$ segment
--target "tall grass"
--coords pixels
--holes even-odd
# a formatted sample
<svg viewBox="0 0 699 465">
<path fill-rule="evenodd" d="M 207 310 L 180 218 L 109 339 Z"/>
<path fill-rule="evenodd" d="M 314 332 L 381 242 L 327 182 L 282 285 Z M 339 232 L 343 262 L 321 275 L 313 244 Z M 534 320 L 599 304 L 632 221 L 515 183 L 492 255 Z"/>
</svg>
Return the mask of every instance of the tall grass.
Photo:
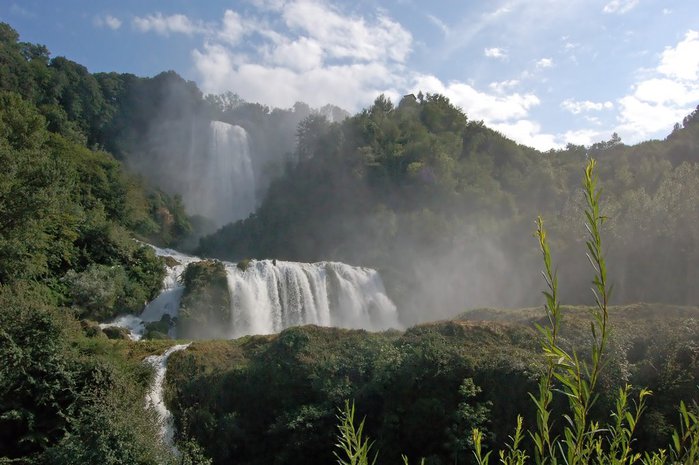
<svg viewBox="0 0 699 465">
<path fill-rule="evenodd" d="M 608 305 L 612 291 L 603 250 L 602 231 L 606 219 L 601 212 L 596 162 L 592 158 L 586 166 L 583 178 L 583 189 L 585 201 L 586 253 L 593 270 L 592 289 L 595 305 L 592 310 L 591 333 L 591 355 L 588 361 L 581 359 L 575 350 L 566 350 L 558 343 L 562 317 L 557 274 L 554 267 L 543 218 L 536 219 L 536 233 L 544 264 L 543 275 L 546 285 L 544 293 L 547 325 L 536 327 L 541 335 L 542 351 L 546 361 L 546 368 L 538 384 L 538 392 L 530 395 L 536 411 L 536 425 L 531 429 L 525 429 L 522 417 L 518 415 L 515 430 L 506 443 L 497 449 L 498 462 L 503 465 L 557 465 L 607 464 L 612 465 L 642 464 L 647 465 L 680 464 L 692 465 L 699 464 L 699 415 L 683 403 L 679 405 L 680 427 L 672 436 L 672 443 L 667 448 L 642 454 L 635 450 L 634 434 L 645 410 L 647 398 L 653 393 L 642 388 L 632 397 L 634 391 L 630 385 L 620 388 L 616 397 L 615 406 L 603 423 L 590 418 L 590 412 L 597 398 L 596 388 L 605 365 L 604 357 L 609 337 L 609 322 Z M 354 404 L 347 403 L 339 418 L 338 462 L 343 465 L 368 465 L 372 443 L 363 434 L 364 420 L 357 429 L 354 425 Z M 472 432 L 474 461 L 479 465 L 490 465 L 493 450 L 486 452 L 482 432 L 476 428 Z M 554 415 L 551 406 L 555 395 L 563 396 L 567 402 L 564 412 Z M 378 454 L 374 452 L 371 464 L 376 462 Z M 554 437 L 554 431 L 562 432 Z"/>
</svg>

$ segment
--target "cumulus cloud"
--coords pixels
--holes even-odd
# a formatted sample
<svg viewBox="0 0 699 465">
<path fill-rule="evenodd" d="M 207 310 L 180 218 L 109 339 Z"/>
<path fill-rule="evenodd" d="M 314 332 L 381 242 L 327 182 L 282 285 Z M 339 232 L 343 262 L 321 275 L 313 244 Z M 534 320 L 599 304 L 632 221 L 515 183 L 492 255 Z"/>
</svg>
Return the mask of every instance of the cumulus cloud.
<svg viewBox="0 0 699 465">
<path fill-rule="evenodd" d="M 280 107 L 290 107 L 297 101 L 302 100 L 313 106 L 321 106 L 330 102 L 345 108 L 355 108 L 368 102 L 380 93 L 391 92 L 394 79 L 392 72 L 382 63 L 359 63 L 340 65 L 310 67 L 303 69 L 259 63 L 236 63 L 236 58 L 226 49 L 219 45 L 207 44 L 202 51 L 194 50 L 193 55 L 195 66 L 202 76 L 204 88 L 216 92 L 234 89 L 248 100 L 266 103 Z"/>
<path fill-rule="evenodd" d="M 99 16 L 94 18 L 94 24 L 98 27 L 105 27 L 113 30 L 117 30 L 122 26 L 122 21 L 116 17 L 109 15 L 105 15 L 103 16 Z"/>
<path fill-rule="evenodd" d="M 253 9 L 244 11 L 227 10 L 219 21 L 206 23 L 180 15 L 164 16 L 158 13 L 134 19 L 134 28 L 144 32 L 151 32 L 166 36 L 177 33 L 202 36 L 202 44 L 191 52 L 194 68 L 199 77 L 198 81 L 204 92 L 219 93 L 232 90 L 247 100 L 287 109 L 299 100 L 314 106 L 320 106 L 330 103 L 354 111 L 366 106 L 378 95 L 382 93 L 395 100 L 407 93 L 427 92 L 443 94 L 465 111 L 470 119 L 481 120 L 519 142 L 543 149 L 559 146 L 554 135 L 542 133 L 539 123 L 531 121 L 530 110 L 540 104 L 539 98 L 532 92 L 515 91 L 520 82 L 516 80 L 493 82 L 485 90 L 461 81 L 444 82 L 435 76 L 408 70 L 406 62 L 413 48 L 413 35 L 379 9 L 374 15 L 356 16 L 321 0 L 252 0 Z M 494 58 L 506 58 L 506 52 L 498 47 L 484 51 Z M 540 66 L 552 66 L 552 60 L 548 57 L 540 62 Z"/>
<path fill-rule="evenodd" d="M 287 26 L 323 44 L 325 50 L 329 56 L 367 61 L 388 59 L 403 62 L 411 50 L 412 38 L 411 34 L 398 23 L 385 16 L 379 16 L 373 23 L 369 23 L 362 17 L 351 17 L 343 15 L 328 5 L 319 2 L 306 0 L 297 0 L 284 6 L 283 17 Z"/>
<path fill-rule="evenodd" d="M 555 135 L 541 132 L 541 127 L 539 123 L 525 119 L 507 123 L 498 123 L 492 125 L 493 129 L 497 130 L 506 136 L 513 139 L 519 143 L 544 151 L 554 148 L 558 148 L 562 145 L 558 141 Z"/>
<path fill-rule="evenodd" d="M 561 107 L 573 114 L 579 114 L 584 112 L 595 111 L 608 110 L 613 108 L 614 106 L 611 101 L 599 102 L 593 102 L 588 100 L 582 101 L 578 101 L 571 99 L 566 99 L 561 103 Z"/>
<path fill-rule="evenodd" d="M 244 35 L 247 29 L 246 24 L 239 14 L 232 10 L 225 10 L 221 28 L 218 33 L 218 37 L 225 42 L 232 45 L 237 44 Z"/>
<path fill-rule="evenodd" d="M 624 135 L 628 134 L 630 139 L 637 140 L 663 132 L 668 132 L 674 123 L 682 120 L 689 112 L 692 108 L 681 108 L 671 105 L 665 105 L 642 100 L 634 95 L 629 95 L 619 99 L 619 104 L 621 109 L 619 119 L 621 123 L 618 131 Z"/>
<path fill-rule="evenodd" d="M 527 116 L 530 108 L 539 105 L 540 101 L 536 95 L 529 93 L 525 94 L 495 95 L 480 91 L 468 84 L 459 81 L 455 81 L 445 84 L 439 79 L 432 75 L 419 75 L 414 79 L 413 91 L 423 90 L 423 92 L 438 93 L 446 96 L 456 105 L 460 106 L 467 114 L 470 119 L 482 120 L 487 124 L 518 119 Z"/>
<path fill-rule="evenodd" d="M 654 71 L 655 75 L 638 81 L 631 88 L 631 93 L 618 100 L 620 109 L 618 131 L 625 139 L 636 140 L 669 132 L 670 128 L 689 114 L 699 101 L 699 83 L 697 79 L 699 75 L 699 32 L 690 30 L 680 42 L 673 47 L 666 47 L 661 55 L 659 63 Z"/>
<path fill-rule="evenodd" d="M 208 33 L 204 44 L 192 52 L 194 67 L 200 77 L 199 83 L 206 92 L 218 93 L 233 89 L 246 99 L 280 107 L 288 107 L 301 100 L 315 106 L 330 103 L 354 110 L 366 105 L 381 93 L 396 97 L 401 94 L 395 89 L 406 87 L 407 80 L 404 63 L 412 49 L 412 35 L 399 24 L 381 12 L 371 17 L 355 16 L 343 13 L 340 9 L 321 1 L 305 0 L 278 1 L 256 0 L 253 4 L 267 15 L 243 14 L 228 9 L 216 31 Z M 272 20 L 282 24 L 286 28 L 272 27 L 267 23 Z M 244 53 L 244 47 L 255 49 L 251 53 Z M 240 40 L 249 35 L 249 40 Z"/>
<path fill-rule="evenodd" d="M 566 144 L 570 143 L 571 144 L 576 145 L 589 146 L 596 142 L 603 140 L 606 133 L 602 131 L 593 129 L 581 129 L 577 130 L 570 130 L 565 132 L 562 137 Z"/>
<path fill-rule="evenodd" d="M 508 58 L 506 53 L 502 48 L 494 47 L 492 48 L 485 48 L 484 50 L 484 54 L 486 57 L 502 59 Z"/>
<path fill-rule="evenodd" d="M 611 13 L 622 14 L 626 13 L 630 11 L 638 5 L 639 0 L 612 0 L 606 4 L 603 8 L 603 13 Z"/>
<path fill-rule="evenodd" d="M 699 31 L 690 30 L 686 34 L 684 39 L 674 47 L 667 47 L 662 54 L 660 65 L 658 67 L 659 72 L 671 78 L 676 78 L 682 80 L 696 80 L 699 76 Z"/>
<path fill-rule="evenodd" d="M 182 14 L 176 14 L 165 16 L 160 12 L 142 17 L 135 17 L 133 20 L 133 26 L 138 30 L 142 32 L 154 32 L 160 35 L 167 36 L 176 33 L 188 35 L 192 35 L 200 33 L 207 33 L 210 29 L 201 21 L 195 21 Z"/>
</svg>

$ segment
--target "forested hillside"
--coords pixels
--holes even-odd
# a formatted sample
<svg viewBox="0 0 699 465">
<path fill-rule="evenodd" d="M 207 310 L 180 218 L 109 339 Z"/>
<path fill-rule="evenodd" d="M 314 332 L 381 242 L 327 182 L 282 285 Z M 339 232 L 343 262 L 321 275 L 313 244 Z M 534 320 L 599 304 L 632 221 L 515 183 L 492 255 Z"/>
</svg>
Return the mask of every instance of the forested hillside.
<svg viewBox="0 0 699 465">
<path fill-rule="evenodd" d="M 332 259 L 374 267 L 381 271 L 389 291 L 408 322 L 448 316 L 468 307 L 533 305 L 538 274 L 536 250 L 530 246 L 535 215 L 542 214 L 557 240 L 555 245 L 566 265 L 563 295 L 572 302 L 583 303 L 589 294 L 583 277 L 587 264 L 581 241 L 583 234 L 579 175 L 588 157 L 598 158 L 609 231 L 608 244 L 617 302 L 656 301 L 689 304 L 697 303 L 696 272 L 699 267 L 697 250 L 699 175 L 699 110 L 690 115 L 663 141 L 650 141 L 633 146 L 624 145 L 615 134 L 607 142 L 542 153 L 512 142 L 477 121 L 469 121 L 465 113 L 440 95 L 407 95 L 396 105 L 380 96 L 371 107 L 342 122 L 332 124 L 320 117 L 309 117 L 298 128 L 297 163 L 289 164 L 284 175 L 273 184 L 259 209 L 248 219 L 226 227 L 202 241 L 198 252 L 224 258 L 273 257 L 306 261 Z"/>
</svg>

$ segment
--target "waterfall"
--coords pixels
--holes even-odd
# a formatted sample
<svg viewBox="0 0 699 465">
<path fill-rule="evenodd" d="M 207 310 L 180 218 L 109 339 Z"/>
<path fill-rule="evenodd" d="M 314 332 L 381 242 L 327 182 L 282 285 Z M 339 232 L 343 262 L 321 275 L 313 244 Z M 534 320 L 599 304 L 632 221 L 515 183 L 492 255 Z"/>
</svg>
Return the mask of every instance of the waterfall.
<svg viewBox="0 0 699 465">
<path fill-rule="evenodd" d="M 174 443 L 174 423 L 171 412 L 167 408 L 164 402 L 163 395 L 163 387 L 165 378 L 168 359 L 172 353 L 186 349 L 190 344 L 182 344 L 170 347 L 163 355 L 157 356 L 148 356 L 143 361 L 150 364 L 155 368 L 155 375 L 149 391 L 146 396 L 146 408 L 153 408 L 158 416 L 158 420 L 160 425 L 160 436 L 164 443 L 177 455 L 180 455 Z"/>
<path fill-rule="evenodd" d="M 194 122 L 188 133 L 188 147 L 171 147 L 173 154 L 168 157 L 163 156 L 159 172 L 165 173 L 164 178 L 170 181 L 171 185 L 162 185 L 162 179 L 153 180 L 166 189 L 180 194 L 189 214 L 205 217 L 217 227 L 245 218 L 254 210 L 256 201 L 256 185 L 247 132 L 242 127 L 218 121 Z M 185 127 L 178 130 L 184 131 Z"/>
<path fill-rule="evenodd" d="M 250 261 L 245 271 L 232 264 L 227 264 L 226 268 L 231 302 L 231 320 L 230 337 L 234 338 L 249 334 L 264 334 L 275 333 L 291 326 L 307 324 L 376 330 L 399 327 L 396 307 L 387 296 L 379 274 L 374 269 L 355 267 L 336 262 L 302 263 L 268 260 Z"/>
<path fill-rule="evenodd" d="M 189 179 L 188 187 L 183 195 L 183 199 L 190 213 L 199 214 L 215 222 L 219 226 L 247 217 L 255 209 L 255 181 L 249 147 L 247 133 L 243 128 L 218 121 L 209 122 L 207 149 L 203 155 L 196 152 L 197 147 L 191 147 L 189 172 L 185 174 Z"/>
<path fill-rule="evenodd" d="M 224 262 L 230 298 L 230 327 L 225 332 L 230 339 L 247 335 L 277 333 L 288 327 L 309 324 L 371 330 L 381 330 L 400 327 L 396 307 L 387 295 L 379 273 L 374 269 L 352 266 L 338 262 L 303 263 L 272 260 L 251 260 L 246 269 L 242 270 L 234 263 Z M 179 280 L 187 265 L 203 260 L 197 257 L 183 254 L 173 250 L 154 247 L 157 255 L 166 258 L 167 267 L 161 294 L 146 306 L 140 316 L 124 315 L 100 327 L 121 326 L 129 329 L 131 338 L 139 341 L 145 332 L 145 323 L 159 321 L 165 315 L 177 318 L 181 299 L 185 289 Z"/>
<path fill-rule="evenodd" d="M 184 287 L 179 281 L 187 265 L 202 260 L 197 257 L 186 255 L 171 249 L 162 249 L 154 247 L 157 256 L 166 258 L 166 274 L 163 281 L 163 287 L 161 292 L 154 300 L 147 304 L 140 316 L 140 319 L 145 322 L 150 322 L 159 321 L 166 314 L 172 317 L 177 316 L 182 295 L 184 291 Z"/>
</svg>

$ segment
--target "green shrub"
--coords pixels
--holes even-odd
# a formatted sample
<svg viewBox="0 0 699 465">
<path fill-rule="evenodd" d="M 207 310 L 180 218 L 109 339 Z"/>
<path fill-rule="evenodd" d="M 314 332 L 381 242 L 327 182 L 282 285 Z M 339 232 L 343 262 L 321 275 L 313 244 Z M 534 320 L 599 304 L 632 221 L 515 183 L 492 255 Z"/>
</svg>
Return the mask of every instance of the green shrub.
<svg viewBox="0 0 699 465">
<path fill-rule="evenodd" d="M 124 289 L 127 283 L 126 271 L 119 264 L 114 266 L 94 264 L 82 272 L 68 271 L 63 279 L 68 285 L 69 295 L 73 303 L 78 309 L 78 317 L 89 317 L 101 321 L 105 320 L 115 315 L 119 310 L 117 305 L 124 294 Z"/>
</svg>

